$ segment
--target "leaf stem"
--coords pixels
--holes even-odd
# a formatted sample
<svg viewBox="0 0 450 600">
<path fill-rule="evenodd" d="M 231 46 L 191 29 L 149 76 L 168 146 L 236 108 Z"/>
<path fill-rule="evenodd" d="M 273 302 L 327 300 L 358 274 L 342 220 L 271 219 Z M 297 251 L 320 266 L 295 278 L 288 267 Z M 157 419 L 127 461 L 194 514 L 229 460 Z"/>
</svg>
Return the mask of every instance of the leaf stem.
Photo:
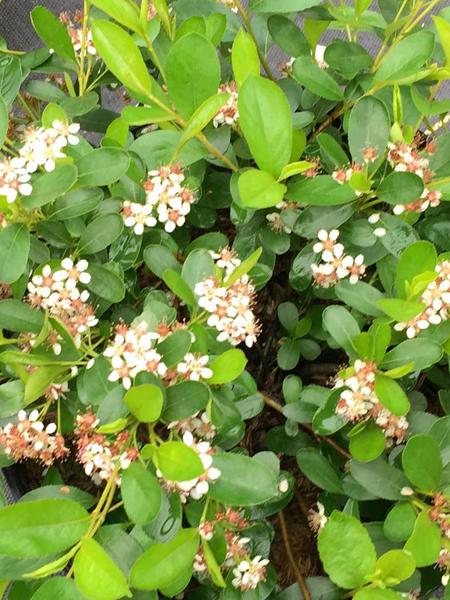
<svg viewBox="0 0 450 600">
<path fill-rule="evenodd" d="M 287 556 L 290 563 L 296 579 L 304 600 L 311 600 L 311 596 L 309 591 L 304 577 L 299 568 L 292 551 L 289 538 L 287 526 L 283 511 L 281 510 L 278 514 L 280 526 L 281 531 L 286 551 Z"/>
</svg>

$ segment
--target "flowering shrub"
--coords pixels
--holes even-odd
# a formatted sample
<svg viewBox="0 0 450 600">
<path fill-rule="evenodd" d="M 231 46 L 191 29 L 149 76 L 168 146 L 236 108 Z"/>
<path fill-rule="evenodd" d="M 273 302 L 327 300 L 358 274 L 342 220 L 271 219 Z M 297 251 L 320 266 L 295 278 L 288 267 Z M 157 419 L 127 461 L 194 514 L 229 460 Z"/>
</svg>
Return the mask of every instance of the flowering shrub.
<svg viewBox="0 0 450 600">
<path fill-rule="evenodd" d="M 31 13 L 32 24 L 45 46 L 29 53 L 9 49 L 0 39 L 0 467 L 25 471 L 30 485 L 18 504 L 0 508 L 0 589 L 21 600 L 59 598 L 102 600 L 165 597 L 331 600 L 352 597 L 359 600 L 450 596 L 450 478 L 450 227 L 450 164 L 449 99 L 437 99 L 442 84 L 450 78 L 450 14 L 448 7 L 424 24 L 424 19 L 440 0 L 379 0 L 379 12 L 371 11 L 366 0 L 339 6 L 314 0 L 250 0 L 248 9 L 240 0 L 85 0 L 83 13 L 55 15 L 39 5 Z M 291 540 L 300 532 L 299 517 L 311 528 L 301 541 L 311 558 L 318 552 L 322 567 L 298 563 Z M 380 40 L 377 56 L 370 56 L 358 40 L 364 31 Z M 326 29 L 342 29 L 347 39 L 335 39 L 325 48 L 318 43 Z M 267 58 L 273 46 L 284 51 L 285 64 L 271 66 Z"/>
</svg>

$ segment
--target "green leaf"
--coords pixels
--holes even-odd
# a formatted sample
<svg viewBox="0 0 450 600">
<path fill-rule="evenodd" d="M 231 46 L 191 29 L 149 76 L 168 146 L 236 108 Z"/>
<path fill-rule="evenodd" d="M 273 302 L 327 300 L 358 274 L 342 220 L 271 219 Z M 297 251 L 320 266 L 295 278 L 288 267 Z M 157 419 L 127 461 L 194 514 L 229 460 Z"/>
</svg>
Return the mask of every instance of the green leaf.
<svg viewBox="0 0 450 600">
<path fill-rule="evenodd" d="M 216 50 L 211 42 L 197 33 L 190 33 L 177 40 L 171 48 L 167 57 L 166 68 L 167 83 L 169 94 L 181 115 L 186 118 L 191 117 L 195 110 L 202 105 L 205 100 L 216 94 L 220 83 L 220 66 Z"/>
<path fill-rule="evenodd" d="M 239 377 L 244 370 L 247 363 L 247 359 L 243 351 L 236 349 L 231 349 L 226 351 L 213 361 L 210 366 L 213 373 L 212 377 L 207 382 L 211 384 L 224 384 L 233 381 Z"/>
<path fill-rule="evenodd" d="M 320 532 L 318 538 L 318 546 L 319 554 L 325 570 L 335 584 L 345 589 L 351 589 L 359 587 L 365 583 L 367 577 L 373 573 L 376 560 L 376 554 L 375 549 L 367 531 L 357 518 L 334 510 L 326 524 Z"/>
<path fill-rule="evenodd" d="M 161 414 L 164 401 L 162 390 L 156 385 L 146 383 L 138 386 L 134 386 L 126 392 L 124 399 L 125 404 L 133 415 L 141 422 L 145 423 L 149 423 L 157 421 Z"/>
<path fill-rule="evenodd" d="M 343 280 L 338 282 L 335 288 L 336 296 L 342 301 L 350 307 L 354 308 L 363 314 L 375 317 L 383 316 L 383 312 L 378 307 L 378 302 L 383 298 L 383 294 L 376 288 L 365 282 L 359 281 L 355 284 L 351 284 L 348 280 Z"/>
<path fill-rule="evenodd" d="M 39 557 L 65 550 L 77 542 L 87 532 L 89 524 L 89 516 L 86 510 L 79 504 L 71 500 L 44 499 L 16 504 L 0 509 L 0 554 L 17 558 Z"/>
<path fill-rule="evenodd" d="M 317 140 L 321 150 L 321 154 L 335 166 L 338 167 L 348 164 L 349 160 L 348 156 L 339 143 L 332 135 L 322 132 L 317 135 Z"/>
<path fill-rule="evenodd" d="M 214 456 L 212 465 L 220 470 L 221 476 L 210 485 L 209 497 L 232 506 L 250 506 L 264 503 L 272 499 L 277 495 L 278 478 L 274 471 L 267 465 L 245 455 L 234 453 L 219 453 Z"/>
<path fill-rule="evenodd" d="M 79 249 L 81 254 L 94 254 L 103 250 L 114 242 L 120 235 L 123 229 L 123 221 L 122 217 L 116 214 L 109 214 L 104 216 L 100 216 L 90 222 L 82 234 L 79 241 Z"/>
<path fill-rule="evenodd" d="M 155 590 L 171 584 L 181 574 L 189 567 L 191 567 L 194 557 L 198 550 L 200 540 L 197 529 L 181 529 L 174 538 L 164 543 L 160 543 L 154 544 L 137 560 L 132 569 L 130 577 L 130 582 L 133 587 L 142 590 Z"/>
<path fill-rule="evenodd" d="M 76 555 L 73 564 L 75 581 L 78 588 L 91 600 L 118 600 L 124 596 L 132 598 L 132 595 L 127 584 L 125 576 L 105 550 L 93 538 L 83 539 L 80 549 Z"/>
<path fill-rule="evenodd" d="M 275 13 L 273 12 L 282 13 L 288 13 L 306 10 L 306 9 L 321 4 L 320 0 L 251 0 L 250 6 L 253 11 L 263 13 Z"/>
<path fill-rule="evenodd" d="M 334 181 L 331 175 L 320 175 L 314 178 L 299 178 L 295 180 L 289 185 L 286 199 L 304 204 L 313 205 L 322 205 L 333 206 L 348 203 L 356 198 L 356 194 L 348 184 L 340 185 Z"/>
<path fill-rule="evenodd" d="M 30 235 L 27 225 L 14 224 L 0 230 L 0 254 L 1 258 L 0 265 L 0 283 L 14 283 L 24 273 L 27 264 L 30 248 Z"/>
<path fill-rule="evenodd" d="M 404 542 L 409 538 L 413 531 L 416 519 L 416 512 L 410 503 L 405 501 L 396 503 L 387 515 L 383 525 L 383 532 L 388 539 L 395 542 Z"/>
<path fill-rule="evenodd" d="M 22 496 L 19 501 L 24 502 L 34 501 L 44 499 L 67 499 L 75 501 L 87 509 L 91 508 L 96 503 L 96 499 L 92 495 L 73 486 L 59 485 L 55 484 L 53 485 L 43 485 L 28 492 Z"/>
<path fill-rule="evenodd" d="M 410 408 L 410 403 L 405 393 L 399 384 L 391 378 L 377 373 L 375 377 L 375 392 L 380 402 L 391 412 L 395 415 L 400 416 L 406 415 Z"/>
<path fill-rule="evenodd" d="M 240 119 L 240 125 L 251 152 L 259 168 L 271 174 L 276 178 L 280 175 L 282 168 L 290 162 L 292 150 L 292 119 L 290 107 L 287 98 L 275 83 L 257 76 L 248 76 L 239 93 L 238 104 Z"/>
<path fill-rule="evenodd" d="M 8 109 L 6 103 L 0 95 L 0 147 L 2 147 L 8 130 L 8 126 L 9 116 Z"/>
<path fill-rule="evenodd" d="M 266 172 L 255 169 L 248 169 L 241 174 L 238 181 L 239 192 L 242 203 L 245 207 L 254 208 L 268 208 L 274 206 L 283 200 L 284 195 L 286 191 L 286 186 L 277 182 L 271 174 Z"/>
<path fill-rule="evenodd" d="M 162 493 L 161 488 L 155 476 L 140 463 L 136 461 L 131 464 L 122 474 L 121 481 L 121 492 L 125 510 L 131 521 L 138 525 L 144 525 L 150 523 L 156 516 L 160 509 L 162 501 Z"/>
<path fill-rule="evenodd" d="M 26 406 L 30 404 L 42 396 L 49 385 L 62 373 L 66 370 L 66 367 L 62 367 L 57 365 L 50 365 L 48 366 L 43 366 L 33 370 L 27 379 L 25 384 L 24 395 L 24 402 Z"/>
<path fill-rule="evenodd" d="M 0 328 L 19 333 L 22 332 L 31 332 L 37 334 L 41 331 L 44 323 L 44 313 L 38 310 L 32 308 L 19 300 L 13 299 L 0 300 Z"/>
<path fill-rule="evenodd" d="M 184 419 L 194 415 L 197 412 L 205 408 L 209 399 L 209 390 L 205 384 L 193 381 L 187 381 L 168 387 L 166 391 L 167 395 L 166 402 L 163 413 L 163 418 L 168 422 Z"/>
<path fill-rule="evenodd" d="M 130 163 L 130 159 L 127 153 L 120 149 L 107 147 L 95 149 L 79 158 L 76 164 L 78 171 L 78 185 L 81 187 L 91 186 L 92 187 L 109 185 L 120 179 L 127 171 Z"/>
<path fill-rule="evenodd" d="M 242 261 L 240 265 L 234 269 L 230 276 L 224 282 L 225 286 L 230 287 L 233 283 L 239 279 L 244 275 L 250 272 L 256 265 L 262 253 L 262 248 L 257 248 L 249 257 Z"/>
<path fill-rule="evenodd" d="M 12 103 L 19 92 L 23 77 L 22 67 L 19 59 L 14 56 L 8 56 L 0 58 L 0 95 L 8 107 Z"/>
<path fill-rule="evenodd" d="M 58 598 L 58 600 L 86 600 L 86 597 L 77 588 L 73 579 L 69 579 L 65 577 L 52 577 L 51 579 L 47 579 L 34 593 L 31 598 L 31 600 L 48 600 L 51 598 Z"/>
<path fill-rule="evenodd" d="M 450 65 L 450 23 L 444 18 L 440 16 L 432 16 L 439 38 L 440 42 L 446 58 L 445 64 L 448 68 Z"/>
<path fill-rule="evenodd" d="M 122 301 L 125 296 L 125 285 L 123 279 L 111 270 L 107 268 L 91 262 L 89 266 L 89 273 L 91 276 L 91 280 L 87 286 L 89 290 L 98 296 L 112 303 L 117 303 Z"/>
<path fill-rule="evenodd" d="M 418 275 L 430 271 L 434 272 L 437 260 L 437 254 L 434 245 L 428 241 L 420 240 L 411 245 L 402 252 L 397 268 L 396 279 L 396 288 L 398 295 L 402 298 L 406 298 L 408 295 L 407 285 Z M 408 320 L 407 315 L 403 318 L 397 320 Z"/>
<path fill-rule="evenodd" d="M 33 26 L 39 36 L 49 49 L 53 49 L 57 54 L 75 64 L 75 55 L 73 45 L 66 29 L 59 19 L 49 10 L 42 6 L 37 6 L 31 12 L 31 18 Z"/>
<path fill-rule="evenodd" d="M 290 163 L 283 168 L 277 181 L 282 181 L 289 178 L 302 173 L 310 168 L 314 167 L 314 163 L 306 161 L 299 161 Z"/>
<path fill-rule="evenodd" d="M 372 58 L 364 48 L 357 43 L 340 40 L 335 40 L 325 48 L 324 61 L 334 70 L 336 70 L 343 74 L 346 78 L 352 78 L 356 74 L 363 70 L 367 69 L 372 64 Z"/>
<path fill-rule="evenodd" d="M 192 343 L 192 337 L 189 331 L 181 329 L 176 331 L 165 338 L 158 346 L 158 352 L 162 355 L 162 359 L 168 368 L 174 368 L 184 357 L 189 350 Z"/>
<path fill-rule="evenodd" d="M 175 295 L 182 300 L 192 309 L 195 305 L 195 297 L 192 290 L 182 277 L 178 272 L 172 269 L 165 269 L 162 275 L 162 278 L 164 282 Z"/>
<path fill-rule="evenodd" d="M 308 42 L 302 31 L 299 28 L 290 18 L 277 14 L 270 16 L 267 22 L 270 33 L 275 43 L 290 57 L 296 57 L 310 54 L 310 47 Z"/>
<path fill-rule="evenodd" d="M 409 482 L 402 472 L 384 460 L 380 458 L 370 463 L 364 463 L 353 460 L 351 462 L 351 474 L 361 486 L 377 497 L 389 500 L 402 500 L 401 488 L 409 486 Z"/>
<path fill-rule="evenodd" d="M 399 600 L 400 597 L 396 591 L 390 589 L 370 588 L 364 588 L 359 591 L 353 596 L 354 600 Z"/>
<path fill-rule="evenodd" d="M 416 73 L 428 60 L 432 55 L 434 48 L 435 40 L 432 31 L 420 31 L 410 35 L 402 40 L 397 44 L 390 48 L 381 61 L 374 77 L 374 83 L 378 83 L 388 81 L 398 81 Z"/>
<path fill-rule="evenodd" d="M 122 117 L 128 125 L 138 126 L 169 121 L 171 118 L 170 114 L 165 110 L 157 106 L 153 107 L 133 106 L 125 106 L 122 111 Z"/>
<path fill-rule="evenodd" d="M 181 275 L 184 280 L 191 288 L 193 290 L 196 284 L 215 274 L 215 269 L 214 262 L 208 250 L 204 248 L 199 248 L 190 252 L 182 267 Z"/>
<path fill-rule="evenodd" d="M 353 457 L 359 461 L 364 462 L 369 462 L 374 460 L 382 454 L 385 448 L 385 437 L 383 432 L 374 422 L 370 422 L 362 429 L 361 429 L 350 437 L 349 450 Z"/>
<path fill-rule="evenodd" d="M 336 343 L 341 347 L 353 358 L 356 354 L 356 349 L 352 339 L 361 333 L 357 322 L 354 318 L 344 307 L 338 306 L 329 306 L 324 310 L 322 318 L 323 325 L 330 334 Z"/>
<path fill-rule="evenodd" d="M 440 529 L 436 523 L 432 521 L 428 511 L 422 510 L 419 514 L 416 520 L 413 532 L 405 544 L 404 549 L 412 554 L 417 567 L 424 567 L 435 563 L 439 555 L 441 547 L 441 536 Z"/>
<path fill-rule="evenodd" d="M 141 102 L 152 104 L 151 96 L 153 84 L 146 65 L 138 48 L 132 37 L 119 26 L 111 22 L 104 20 L 94 19 L 91 24 L 92 34 L 95 47 L 107 67 L 126 88 L 131 95 Z"/>
<path fill-rule="evenodd" d="M 405 474 L 414 486 L 427 492 L 434 492 L 438 487 L 441 479 L 442 469 L 442 463 L 439 444 L 431 435 L 419 434 L 409 439 L 402 453 L 402 464 Z"/>
<path fill-rule="evenodd" d="M 303 473 L 317 486 L 333 494 L 342 494 L 344 493 L 340 477 L 338 473 L 330 463 L 325 456 L 322 455 L 319 450 L 312 448 L 305 448 L 298 451 L 296 456 L 298 464 Z"/>
<path fill-rule="evenodd" d="M 59 167 L 53 171 L 42 175 L 33 181 L 33 191 L 31 195 L 22 198 L 21 202 L 22 206 L 28 209 L 37 208 L 47 204 L 70 189 L 77 179 L 77 170 L 74 165 L 68 164 Z"/>
<path fill-rule="evenodd" d="M 198 455 L 194 450 L 182 442 L 170 441 L 164 443 L 159 446 L 153 458 L 157 466 L 165 478 L 171 481 L 186 481 L 198 477 L 204 473 L 204 468 Z"/>
<path fill-rule="evenodd" d="M 420 199 L 424 188 L 423 181 L 420 177 L 413 173 L 403 172 L 393 172 L 385 178 L 382 181 L 376 192 L 381 201 L 393 205 L 410 203 Z"/>
<path fill-rule="evenodd" d="M 402 342 L 386 354 L 383 361 L 380 366 L 384 369 L 388 370 L 402 366 L 407 363 L 413 362 L 415 371 L 422 371 L 436 363 L 441 359 L 443 351 L 441 345 L 429 339 L 413 339 Z"/>
<path fill-rule="evenodd" d="M 227 102 L 230 97 L 230 94 L 220 93 L 212 96 L 204 101 L 195 111 L 189 119 L 184 129 L 180 140 L 179 147 L 180 148 L 192 138 L 202 131 L 206 126 L 214 117 L 222 106 Z"/>
<path fill-rule="evenodd" d="M 241 28 L 236 35 L 233 44 L 231 58 L 235 81 L 236 81 L 239 87 L 241 87 L 247 78 L 251 75 L 259 76 L 260 72 L 260 64 L 257 47 L 251 36 L 242 28 Z"/>
<path fill-rule="evenodd" d="M 102 190 L 98 188 L 84 188 L 82 189 L 76 189 L 64 194 L 64 196 L 56 200 L 50 210 L 49 218 L 57 220 L 67 220 L 81 216 L 93 211 L 100 203 L 104 195 Z"/>
<path fill-rule="evenodd" d="M 129 2 L 126 0 L 91 0 L 89 2 L 107 14 L 122 25 L 136 32 L 138 32 L 141 28 L 139 13 L 137 7 L 133 2 Z"/>
<path fill-rule="evenodd" d="M 427 117 L 443 113 L 450 111 L 450 99 L 436 100 L 430 101 L 421 94 L 416 86 L 412 86 L 410 90 L 411 92 L 411 97 L 416 107 L 420 112 L 422 114 Z"/>
<path fill-rule="evenodd" d="M 367 148 L 373 148 L 376 152 L 378 156 L 382 156 L 386 150 L 387 144 L 389 140 L 390 130 L 390 120 L 388 112 L 384 103 L 380 100 L 372 96 L 367 96 L 358 101 L 351 110 L 348 125 L 348 136 L 350 149 L 353 160 L 358 163 L 362 163 L 364 160 L 363 151 Z"/>
<path fill-rule="evenodd" d="M 425 309 L 426 305 L 420 302 L 409 300 L 402 300 L 394 298 L 387 299 L 383 299 L 379 300 L 378 305 L 382 310 L 386 314 L 393 319 L 400 322 L 412 319 L 419 314 Z"/>
<path fill-rule="evenodd" d="M 157 277 L 162 278 L 164 272 L 169 269 L 177 272 L 181 271 L 181 266 L 180 264 L 174 255 L 167 247 L 160 245 L 153 244 L 146 247 L 143 254 L 144 260 L 147 266 Z"/>
<path fill-rule="evenodd" d="M 299 83 L 313 93 L 323 98 L 333 101 L 337 101 L 342 100 L 343 96 L 339 85 L 328 72 L 320 68 L 315 60 L 310 57 L 303 56 L 296 59 L 293 65 L 293 76 Z"/>
<path fill-rule="evenodd" d="M 416 566 L 413 557 L 408 553 L 403 550 L 398 549 L 394 549 L 386 552 L 379 557 L 375 565 L 375 572 L 377 572 L 386 585 L 392 587 L 411 577 L 415 570 Z"/>
</svg>

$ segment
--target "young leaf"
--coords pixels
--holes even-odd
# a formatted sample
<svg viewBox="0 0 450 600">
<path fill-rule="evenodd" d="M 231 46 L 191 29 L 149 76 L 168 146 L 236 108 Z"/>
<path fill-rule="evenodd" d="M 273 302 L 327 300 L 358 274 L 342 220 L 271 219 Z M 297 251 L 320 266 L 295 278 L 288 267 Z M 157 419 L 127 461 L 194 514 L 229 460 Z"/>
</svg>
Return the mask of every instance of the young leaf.
<svg viewBox="0 0 450 600">
<path fill-rule="evenodd" d="M 374 460 L 382 454 L 385 448 L 385 437 L 383 432 L 374 422 L 369 422 L 369 424 L 350 437 L 349 450 L 353 457 L 360 462 L 369 462 Z"/>
<path fill-rule="evenodd" d="M 36 6 L 31 12 L 31 18 L 34 28 L 40 37 L 49 49 L 53 49 L 57 54 L 75 64 L 75 55 L 73 45 L 68 33 L 61 21 L 49 10 L 42 6 Z"/>
<path fill-rule="evenodd" d="M 398 416 L 406 415 L 410 408 L 410 404 L 405 393 L 398 383 L 391 378 L 377 373 L 375 379 L 375 393 L 380 401 L 389 411 Z"/>
<path fill-rule="evenodd" d="M 213 373 L 212 377 L 207 382 L 211 384 L 224 384 L 233 381 L 239 377 L 244 370 L 247 363 L 247 359 L 244 353 L 238 349 L 229 349 L 213 361 L 210 366 Z"/>
<path fill-rule="evenodd" d="M 240 119 L 240 125 L 251 152 L 259 168 L 276 178 L 280 175 L 282 168 L 290 162 L 292 149 L 292 120 L 290 107 L 286 97 L 275 83 L 257 76 L 248 76 L 239 93 L 238 104 Z"/>
<path fill-rule="evenodd" d="M 318 539 L 318 550 L 326 572 L 334 583 L 345 589 L 351 589 L 359 587 L 365 583 L 367 577 L 373 573 L 376 562 L 376 554 L 375 549 L 367 531 L 357 518 L 334 510 L 326 524 L 319 534 Z"/>
<path fill-rule="evenodd" d="M 140 422 L 149 423 L 157 421 L 161 414 L 164 401 L 161 389 L 156 385 L 144 383 L 146 384 L 134 386 L 125 393 L 124 402 L 131 412 Z"/>
<path fill-rule="evenodd" d="M 409 538 L 413 531 L 417 515 L 412 505 L 408 502 L 403 501 L 396 504 L 393 507 L 388 513 L 383 526 L 383 532 L 388 539 L 395 542 L 404 542 Z"/>
<path fill-rule="evenodd" d="M 96 49 L 108 68 L 127 89 L 131 95 L 141 102 L 146 103 L 152 103 L 151 95 L 154 91 L 151 79 L 139 49 L 131 36 L 119 26 L 114 23 L 105 20 L 95 19 L 91 25 L 94 44 Z"/>
<path fill-rule="evenodd" d="M 439 527 L 430 517 L 429 511 L 423 509 L 417 517 L 412 534 L 407 541 L 404 547 L 405 550 L 411 553 L 416 563 L 416 567 L 422 567 L 432 565 L 437 559 L 439 555 L 441 547 L 441 536 Z"/>
<path fill-rule="evenodd" d="M 411 282 L 416 276 L 422 273 L 435 270 L 437 259 L 437 255 L 436 250 L 433 244 L 424 240 L 420 240 L 411 245 L 403 251 L 398 264 L 396 278 L 396 286 L 397 294 L 402 298 L 406 298 L 408 294 L 407 284 Z M 406 315 L 402 320 L 409 320 Z"/>
<path fill-rule="evenodd" d="M 216 94 L 220 83 L 220 66 L 216 51 L 211 42 L 197 33 L 190 33 L 177 40 L 171 48 L 167 57 L 166 68 L 167 83 L 169 94 L 182 116 L 188 118 L 192 116 L 195 110 L 201 106 L 204 101 Z"/>
<path fill-rule="evenodd" d="M 231 58 L 235 81 L 241 87 L 249 75 L 260 75 L 260 63 L 257 48 L 251 36 L 242 28 L 238 32 L 233 42 Z"/>
<path fill-rule="evenodd" d="M 406 550 L 394 549 L 386 552 L 379 557 L 375 565 L 375 571 L 380 573 L 381 578 L 386 585 L 392 587 L 411 577 L 415 570 L 416 566 L 414 559 Z"/>
<path fill-rule="evenodd" d="M 242 203 L 245 207 L 254 208 L 268 208 L 274 206 L 283 200 L 284 195 L 286 191 L 286 186 L 277 182 L 271 174 L 266 172 L 255 169 L 248 169 L 241 174 L 238 181 L 239 192 Z"/>
<path fill-rule="evenodd" d="M 127 0 L 90 0 L 91 3 L 118 22 L 133 31 L 138 32 L 141 28 L 138 9 L 136 4 Z"/>
<path fill-rule="evenodd" d="M 181 137 L 179 145 L 179 149 L 192 138 L 202 131 L 206 126 L 214 117 L 222 106 L 227 102 L 230 97 L 230 94 L 219 93 L 205 100 L 195 111 L 186 124 Z"/>
<path fill-rule="evenodd" d="M 153 458 L 156 465 L 166 479 L 173 481 L 187 481 L 198 477 L 204 473 L 204 468 L 198 455 L 193 449 L 181 442 L 174 441 L 165 442 L 159 446 Z"/>
<path fill-rule="evenodd" d="M 124 596 L 131 598 L 132 596 L 127 584 L 125 576 L 106 551 L 93 538 L 87 538 L 82 541 L 80 549 L 76 555 L 73 564 L 75 581 L 78 588 L 91 600 L 118 600 Z"/>
</svg>

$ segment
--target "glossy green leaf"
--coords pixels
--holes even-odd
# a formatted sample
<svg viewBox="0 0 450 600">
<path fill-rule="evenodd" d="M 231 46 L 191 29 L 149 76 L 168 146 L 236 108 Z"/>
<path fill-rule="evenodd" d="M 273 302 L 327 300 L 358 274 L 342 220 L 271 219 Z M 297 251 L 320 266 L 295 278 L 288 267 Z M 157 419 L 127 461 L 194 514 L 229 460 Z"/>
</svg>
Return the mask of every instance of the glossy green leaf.
<svg viewBox="0 0 450 600">
<path fill-rule="evenodd" d="M 107 14 L 120 24 L 136 32 L 141 29 L 139 14 L 137 7 L 134 3 L 127 0 L 90 0 L 91 4 L 92 4 Z"/>
<path fill-rule="evenodd" d="M 274 15 L 270 16 L 267 22 L 270 34 L 277 45 L 290 57 L 297 57 L 301 55 L 309 55 L 310 51 L 310 47 L 306 38 L 298 26 L 289 18 L 275 13 Z"/>
<path fill-rule="evenodd" d="M 0 265 L 0 283 L 13 283 L 24 273 L 27 263 L 30 250 L 30 234 L 28 228 L 22 224 L 14 224 L 0 230 L 0 254 L 1 258 Z"/>
<path fill-rule="evenodd" d="M 113 303 L 121 302 L 125 296 L 125 286 L 122 278 L 111 270 L 107 268 L 90 262 L 89 269 L 89 273 L 91 276 L 91 281 L 87 285 L 88 289 L 101 298 Z"/>
<path fill-rule="evenodd" d="M 299 466 L 302 471 L 314 484 L 330 493 L 339 494 L 344 493 L 341 481 L 338 473 L 326 458 L 316 448 L 303 448 L 297 454 L 297 461 Z"/>
<path fill-rule="evenodd" d="M 399 384 L 391 378 L 377 373 L 375 377 L 375 392 L 380 402 L 391 412 L 395 415 L 400 416 L 407 414 L 410 408 L 410 403 L 405 393 Z"/>
<path fill-rule="evenodd" d="M 157 466 L 165 478 L 172 481 L 187 481 L 198 477 L 204 473 L 204 468 L 198 455 L 193 449 L 181 442 L 173 441 L 169 441 L 160 445 L 155 453 L 154 460 Z"/>
<path fill-rule="evenodd" d="M 392 205 L 405 204 L 417 201 L 421 196 L 424 188 L 422 179 L 413 173 L 403 172 L 394 172 L 383 179 L 377 190 L 377 194 L 380 200 Z"/>
<path fill-rule="evenodd" d="M 43 174 L 33 182 L 33 190 L 32 195 L 22 198 L 21 202 L 24 207 L 29 209 L 38 208 L 47 204 L 70 189 L 77 179 L 77 170 L 74 165 L 68 164 L 59 167 L 52 172 Z"/>
<path fill-rule="evenodd" d="M 374 423 L 369 423 L 368 425 L 350 437 L 349 450 L 353 457 L 357 460 L 363 462 L 369 462 L 374 460 L 382 454 L 385 448 L 385 439 L 384 432 Z"/>
<path fill-rule="evenodd" d="M 230 94 L 220 93 L 212 96 L 204 101 L 195 111 L 189 119 L 183 131 L 180 141 L 179 147 L 181 148 L 184 144 L 203 130 L 214 117 L 222 106 L 227 102 L 230 96 Z"/>
<path fill-rule="evenodd" d="M 209 399 L 209 391 L 206 385 L 202 383 L 193 381 L 186 381 L 167 388 L 167 396 L 162 418 L 169 422 L 184 419 L 194 415 L 197 412 L 205 408 Z"/>
<path fill-rule="evenodd" d="M 338 306 L 330 306 L 325 309 L 322 319 L 324 327 L 330 334 L 336 343 L 346 351 L 351 356 L 355 356 L 356 349 L 353 343 L 352 339 L 360 333 L 360 330 L 357 322 L 351 314 L 344 307 Z"/>
<path fill-rule="evenodd" d="M 413 532 L 405 544 L 404 549 L 412 554 L 418 568 L 433 564 L 437 559 L 439 555 L 441 547 L 441 539 L 439 526 L 431 520 L 428 510 L 422 510 L 417 517 Z"/>
<path fill-rule="evenodd" d="M 37 590 L 32 596 L 30 600 L 48 600 L 51 598 L 58 598 L 58 600 L 86 600 L 86 596 L 78 590 L 74 581 L 65 577 L 59 576 L 61 577 L 52 577 L 51 579 L 47 579 Z"/>
<path fill-rule="evenodd" d="M 314 178 L 299 178 L 295 180 L 289 185 L 286 199 L 304 204 L 321 206 L 320 205 L 334 206 L 342 204 L 346 204 L 356 198 L 356 194 L 348 184 L 340 185 L 333 180 L 332 176 L 328 175 L 320 175 Z"/>
<path fill-rule="evenodd" d="M 123 471 L 121 479 L 121 492 L 124 503 L 125 510 L 129 518 L 137 525 L 144 525 L 151 522 L 156 516 L 160 509 L 162 501 L 162 493 L 161 488 L 156 477 L 139 462 L 135 461 L 127 469 Z"/>
<path fill-rule="evenodd" d="M 389 81 L 397 81 L 407 77 L 416 73 L 432 55 L 434 48 L 434 34 L 430 31 L 419 31 L 408 36 L 392 47 L 383 57 L 375 74 L 374 83 Z"/>
<path fill-rule="evenodd" d="M 207 382 L 211 384 L 222 384 L 231 382 L 238 378 L 244 370 L 247 363 L 247 359 L 243 351 L 238 349 L 230 349 L 223 353 L 210 364 L 210 367 L 213 372 L 212 376 Z"/>
<path fill-rule="evenodd" d="M 348 129 L 348 136 L 350 149 L 353 160 L 359 163 L 363 162 L 364 158 L 363 153 L 366 148 L 370 148 L 374 149 L 378 156 L 383 155 L 386 149 L 390 133 L 390 120 L 386 107 L 382 101 L 372 96 L 367 96 L 359 100 L 351 110 L 349 118 Z"/>
<path fill-rule="evenodd" d="M 396 288 L 398 295 L 402 298 L 408 297 L 408 285 L 416 276 L 428 271 L 434 271 L 437 260 L 437 255 L 435 247 L 429 242 L 424 240 L 420 240 L 411 245 L 401 254 L 397 269 L 396 280 Z M 409 318 L 405 316 L 404 321 Z"/>
<path fill-rule="evenodd" d="M 417 514 L 412 505 L 408 502 L 404 501 L 394 505 L 387 515 L 383 525 L 383 532 L 388 539 L 395 542 L 405 542 L 410 536 L 414 528 Z"/>
<path fill-rule="evenodd" d="M 103 186 L 108 185 L 120 179 L 127 172 L 130 162 L 129 157 L 127 153 L 117 148 L 97 148 L 81 157 L 76 163 L 78 170 L 78 185 L 81 187 L 92 186 Z"/>
<path fill-rule="evenodd" d="M 33 26 L 36 31 L 48 48 L 53 50 L 62 57 L 75 64 L 75 55 L 71 39 L 65 28 L 58 18 L 49 10 L 42 6 L 36 6 L 31 12 L 31 18 Z"/>
<path fill-rule="evenodd" d="M 8 299 L 0 301 L 0 328 L 15 332 L 31 332 L 37 334 L 40 332 L 44 323 L 44 313 L 38 310 L 32 308 L 27 304 L 15 299 Z"/>
<path fill-rule="evenodd" d="M 240 175 L 238 183 L 240 196 L 243 206 L 251 208 L 268 208 L 274 206 L 283 200 L 284 195 L 286 191 L 286 186 L 277 182 L 271 174 L 266 172 L 255 169 L 248 169 Z"/>
<path fill-rule="evenodd" d="M 124 596 L 131 598 L 132 596 L 127 584 L 125 576 L 105 550 L 93 538 L 83 539 L 80 549 L 75 557 L 73 565 L 75 582 L 78 588 L 91 600 L 118 600 Z"/>
<path fill-rule="evenodd" d="M 402 464 L 405 474 L 414 486 L 420 489 L 428 492 L 437 490 L 441 479 L 442 469 L 442 462 L 438 443 L 431 435 L 418 434 L 409 439 L 402 453 Z"/>
<path fill-rule="evenodd" d="M 90 222 L 82 234 L 79 241 L 79 249 L 82 254 L 93 254 L 103 250 L 114 242 L 119 236 L 123 229 L 123 221 L 122 217 L 116 214 L 108 214 L 110 215 L 101 216 Z"/>
<path fill-rule="evenodd" d="M 0 146 L 3 146 L 3 143 L 7 134 L 9 117 L 8 110 L 6 103 L 0 95 Z"/>
<path fill-rule="evenodd" d="M 251 36 L 242 28 L 238 32 L 233 42 L 231 58 L 234 75 L 235 80 L 239 87 L 242 86 L 245 81 L 250 75 L 254 75 L 258 76 L 260 73 L 260 63 L 257 48 Z"/>
<path fill-rule="evenodd" d="M 161 414 L 164 401 L 161 388 L 155 385 L 147 383 L 131 387 L 125 394 L 124 401 L 130 411 L 140 422 L 149 423 L 157 421 Z"/>
<path fill-rule="evenodd" d="M 281 89 L 273 82 L 257 76 L 248 76 L 239 93 L 238 104 L 240 119 L 240 126 L 254 158 L 259 168 L 271 174 L 276 178 L 280 175 L 282 168 L 290 162 L 292 147 L 292 119 L 289 104 Z"/>
<path fill-rule="evenodd" d="M 401 492 L 402 488 L 408 487 L 409 483 L 403 472 L 380 458 L 369 463 L 364 463 L 353 460 L 351 462 L 351 474 L 358 483 L 376 497 L 391 500 L 398 500 L 403 499 Z"/>
<path fill-rule="evenodd" d="M 324 70 L 320 68 L 316 61 L 310 57 L 303 56 L 296 59 L 293 66 L 293 74 L 295 79 L 303 86 L 313 93 L 323 98 L 333 101 L 337 101 L 341 100 L 343 96 L 339 84 L 335 81 L 331 75 Z"/>
</svg>

